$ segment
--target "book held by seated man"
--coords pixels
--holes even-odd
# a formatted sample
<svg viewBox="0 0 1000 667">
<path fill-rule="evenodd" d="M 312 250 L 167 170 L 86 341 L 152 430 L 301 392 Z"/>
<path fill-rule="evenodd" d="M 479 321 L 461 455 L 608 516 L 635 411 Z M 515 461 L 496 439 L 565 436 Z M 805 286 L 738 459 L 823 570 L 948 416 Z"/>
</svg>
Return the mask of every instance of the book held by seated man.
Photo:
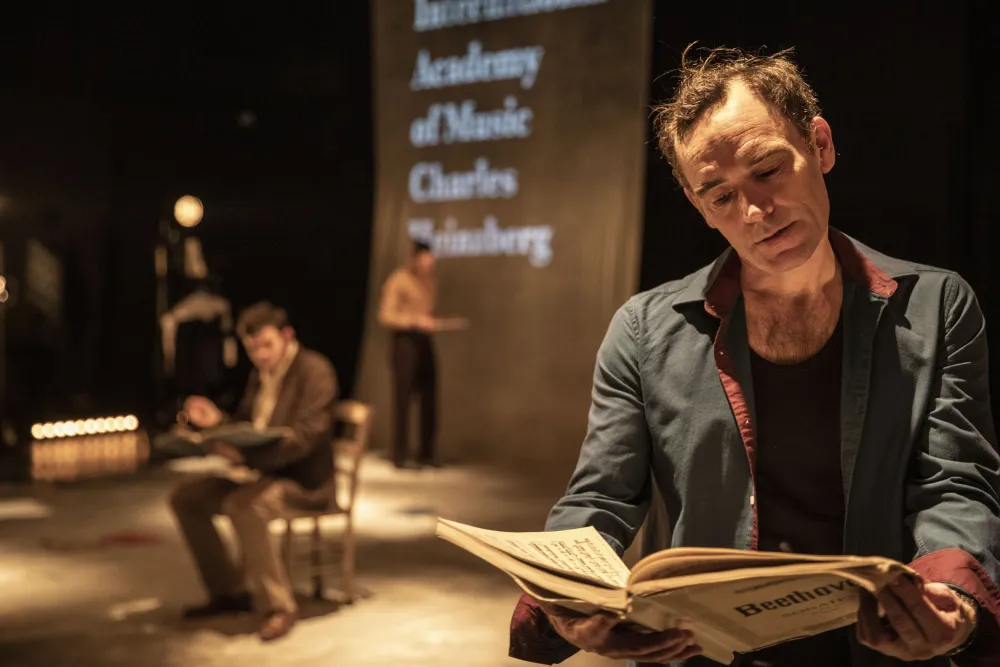
<svg viewBox="0 0 1000 667">
<path fill-rule="evenodd" d="M 486 530 L 439 518 L 436 534 L 505 572 L 530 596 L 579 613 L 609 612 L 642 629 L 657 631 L 680 627 L 691 631 L 706 657 L 727 665 L 739 654 L 856 623 L 860 588 L 875 594 L 898 576 L 916 574 L 904 564 L 883 557 L 821 556 L 714 548 L 672 548 L 646 556 L 630 570 L 595 528 L 529 533 L 514 533 Z"/>
<path fill-rule="evenodd" d="M 221 441 L 240 449 L 251 449 L 275 445 L 293 434 L 292 428 L 284 427 L 273 427 L 258 429 L 248 422 L 229 422 L 215 427 L 197 430 L 178 426 L 154 439 L 154 448 L 162 452 L 183 456 L 197 456 L 209 453 L 205 445 L 214 441 Z"/>
</svg>

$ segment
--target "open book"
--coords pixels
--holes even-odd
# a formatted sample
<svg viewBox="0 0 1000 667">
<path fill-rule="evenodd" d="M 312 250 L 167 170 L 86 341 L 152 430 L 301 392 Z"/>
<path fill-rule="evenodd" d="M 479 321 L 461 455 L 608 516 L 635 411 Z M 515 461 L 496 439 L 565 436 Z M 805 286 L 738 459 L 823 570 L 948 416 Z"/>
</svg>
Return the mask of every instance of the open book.
<svg viewBox="0 0 1000 667">
<path fill-rule="evenodd" d="M 461 317 L 436 318 L 436 327 L 435 331 L 439 332 L 458 331 L 466 330 L 470 328 L 470 322 L 467 318 Z"/>
<path fill-rule="evenodd" d="M 706 657 L 726 665 L 738 654 L 856 623 L 860 588 L 875 593 L 900 575 L 914 572 L 898 561 L 879 557 L 817 556 L 710 548 L 672 548 L 652 554 L 641 560 L 630 570 L 594 528 L 534 533 L 512 533 L 486 530 L 439 518 L 437 534 L 510 575 L 526 594 L 580 613 L 610 612 L 642 629 L 657 631 L 680 627 L 691 631 Z"/>
<path fill-rule="evenodd" d="M 211 428 L 196 431 L 180 427 L 176 427 L 154 439 L 153 447 L 160 451 L 181 456 L 194 456 L 207 454 L 207 449 L 202 445 L 214 441 L 221 441 L 240 449 L 245 449 L 273 445 L 292 435 L 294 431 L 287 427 L 280 427 L 257 429 L 249 422 L 230 422 Z"/>
</svg>

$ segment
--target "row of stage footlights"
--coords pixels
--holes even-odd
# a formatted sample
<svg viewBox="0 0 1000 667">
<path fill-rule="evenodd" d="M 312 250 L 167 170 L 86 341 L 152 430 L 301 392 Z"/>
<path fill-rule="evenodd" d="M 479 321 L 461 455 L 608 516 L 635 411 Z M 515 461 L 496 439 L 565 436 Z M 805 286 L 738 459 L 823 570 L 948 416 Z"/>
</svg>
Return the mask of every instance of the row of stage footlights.
<svg viewBox="0 0 1000 667">
<path fill-rule="evenodd" d="M 140 431 L 138 419 L 133 415 L 50 422 L 34 424 L 31 429 L 31 475 L 33 479 L 44 481 L 71 481 L 86 478 L 118 476 L 134 473 L 149 459 L 149 440 L 144 431 Z"/>
<path fill-rule="evenodd" d="M 136 431 L 139 426 L 138 419 L 134 415 L 105 417 L 96 418 L 32 424 L 31 433 L 33 439 L 40 440 L 98 434 L 128 432 Z"/>
</svg>

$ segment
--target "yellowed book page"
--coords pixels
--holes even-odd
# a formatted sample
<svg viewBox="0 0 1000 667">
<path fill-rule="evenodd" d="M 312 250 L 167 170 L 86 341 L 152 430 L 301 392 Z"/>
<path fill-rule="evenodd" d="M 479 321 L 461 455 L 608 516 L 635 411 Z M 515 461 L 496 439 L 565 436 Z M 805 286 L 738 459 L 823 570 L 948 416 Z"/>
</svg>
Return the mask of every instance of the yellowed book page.
<svg viewBox="0 0 1000 667">
<path fill-rule="evenodd" d="M 526 562 L 475 538 L 445 521 L 439 521 L 436 531 L 438 536 L 462 548 L 518 580 L 521 579 L 565 598 L 591 604 L 605 609 L 624 610 L 627 606 L 627 597 L 623 588 L 613 589 L 600 585 L 579 581 Z"/>
<path fill-rule="evenodd" d="M 602 612 L 608 612 L 620 616 L 624 614 L 628 605 L 625 596 L 616 596 L 611 605 L 606 606 L 565 596 L 514 575 L 510 575 L 516 584 L 526 593 L 537 600 L 550 603 L 575 612 L 589 616 Z"/>
<path fill-rule="evenodd" d="M 234 436 L 238 436 L 248 433 L 265 433 L 278 437 L 289 437 L 294 435 L 294 430 L 288 427 L 272 427 L 264 429 L 256 429 L 247 422 L 236 422 L 234 423 L 226 424 L 201 431 L 195 431 L 184 427 L 178 426 L 171 429 L 170 433 L 195 444 L 200 444 L 212 440 L 224 440 Z"/>
<path fill-rule="evenodd" d="M 609 587 L 624 588 L 628 580 L 629 570 L 618 555 L 593 527 L 570 530 L 522 533 L 487 530 L 439 518 L 439 525 L 445 525 L 482 543 L 523 561 L 557 572 L 566 574 Z"/>
<path fill-rule="evenodd" d="M 883 563 L 897 563 L 893 560 L 877 557 L 869 557 L 838 555 L 820 555 L 698 547 L 679 547 L 663 550 L 646 556 L 632 567 L 630 582 L 634 582 L 747 567 L 762 567 L 803 563 L 816 563 L 866 565 L 876 562 Z"/>
<path fill-rule="evenodd" d="M 525 592 L 536 599 L 547 602 L 584 615 L 592 615 L 603 611 L 615 613 L 639 632 L 654 632 L 677 628 L 682 628 L 690 630 L 703 650 L 702 655 L 722 664 L 729 665 L 734 657 L 734 649 L 729 646 L 729 639 L 708 626 L 688 621 L 672 611 L 659 601 L 651 603 L 645 598 L 632 598 L 627 610 L 609 608 L 562 597 L 555 593 L 514 576 L 514 580 Z"/>
<path fill-rule="evenodd" d="M 740 579 L 670 590 L 648 596 L 649 603 L 660 603 L 694 622 L 710 626 L 733 640 L 736 650 L 743 652 L 800 637 L 809 636 L 856 622 L 860 589 L 878 590 L 900 573 L 878 568 L 859 568 L 851 570 L 803 573 L 781 577 L 770 576 L 753 579 Z"/>
<path fill-rule="evenodd" d="M 824 555 L 804 554 L 780 551 L 766 551 L 711 547 L 675 547 L 655 552 L 644 557 L 642 561 L 653 561 L 664 558 L 671 558 L 675 556 L 699 556 L 707 558 L 723 557 L 737 555 L 750 559 L 776 561 L 799 560 L 807 560 L 817 562 L 827 562 L 837 560 L 842 560 L 846 557 L 842 555 Z"/>
<path fill-rule="evenodd" d="M 629 582 L 636 582 L 721 571 L 802 564 L 825 564 L 829 567 L 851 567 L 875 565 L 894 566 L 903 564 L 882 557 L 838 556 L 821 556 L 780 552 L 764 552 L 728 549 L 688 548 L 684 547 L 661 551 L 641 559 L 632 569 Z"/>
<path fill-rule="evenodd" d="M 834 571 L 866 573 L 856 577 L 856 582 L 868 586 L 874 577 L 879 580 L 890 580 L 901 573 L 914 573 L 909 567 L 889 559 L 874 557 L 865 559 L 857 558 L 846 559 L 840 562 L 793 563 L 784 565 L 773 565 L 762 567 L 747 567 L 727 569 L 720 571 L 673 576 L 633 582 L 628 585 L 629 592 L 636 595 L 647 595 L 657 592 L 734 581 L 763 578 L 777 578 L 818 574 Z"/>
<path fill-rule="evenodd" d="M 201 444 L 204 439 L 201 433 L 193 430 L 178 426 L 171 429 L 170 434 L 184 439 L 195 444 Z"/>
<path fill-rule="evenodd" d="M 436 330 L 441 332 L 452 331 L 463 331 L 469 329 L 471 325 L 469 320 L 467 318 L 459 317 L 449 317 L 445 318 L 438 318 L 436 322 Z"/>
<path fill-rule="evenodd" d="M 630 584 L 639 582 L 746 568 L 756 568 L 808 563 L 843 563 L 845 559 L 817 559 L 806 557 L 799 558 L 792 554 L 780 554 L 781 558 L 772 558 L 770 554 L 758 552 L 735 550 L 714 550 L 710 553 L 683 548 L 677 548 L 653 554 L 659 558 L 648 557 L 643 559 L 633 567 L 629 579 Z"/>
<path fill-rule="evenodd" d="M 663 630 L 671 628 L 682 628 L 692 632 L 696 642 L 702 649 L 702 655 L 722 664 L 727 665 L 731 663 L 735 652 L 743 646 L 710 625 L 689 617 L 683 613 L 683 608 L 670 607 L 666 598 L 655 599 L 633 596 L 630 600 L 629 608 L 625 617 L 635 624 L 655 630 Z"/>
</svg>

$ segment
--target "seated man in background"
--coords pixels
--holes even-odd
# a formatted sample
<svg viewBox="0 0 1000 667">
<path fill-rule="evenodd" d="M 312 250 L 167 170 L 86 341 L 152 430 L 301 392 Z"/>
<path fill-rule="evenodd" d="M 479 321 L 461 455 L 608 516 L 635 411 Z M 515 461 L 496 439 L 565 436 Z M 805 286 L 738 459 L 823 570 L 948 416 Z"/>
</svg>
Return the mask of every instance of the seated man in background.
<svg viewBox="0 0 1000 667">
<path fill-rule="evenodd" d="M 243 484 L 218 476 L 183 483 L 171 496 L 171 506 L 210 597 L 206 605 L 187 610 L 184 617 L 193 619 L 254 609 L 247 585 L 257 593 L 266 615 L 259 634 L 265 642 L 287 635 L 297 619 L 297 606 L 287 573 L 268 532 L 268 521 L 281 515 L 288 504 L 317 502 L 330 496 L 335 477 L 331 435 L 337 384 L 334 369 L 326 356 L 300 346 L 283 310 L 265 302 L 250 307 L 240 315 L 236 330 L 255 368 L 235 414 L 228 418 L 209 398 L 190 396 L 184 405 L 190 422 L 201 428 L 212 427 L 225 420 L 250 421 L 258 428 L 289 426 L 295 433 L 275 447 L 240 451 L 225 443 L 213 442 L 211 452 L 261 473 L 259 480 Z M 213 524 L 213 516 L 223 514 L 230 517 L 242 551 L 244 573 L 234 564 Z"/>
</svg>

